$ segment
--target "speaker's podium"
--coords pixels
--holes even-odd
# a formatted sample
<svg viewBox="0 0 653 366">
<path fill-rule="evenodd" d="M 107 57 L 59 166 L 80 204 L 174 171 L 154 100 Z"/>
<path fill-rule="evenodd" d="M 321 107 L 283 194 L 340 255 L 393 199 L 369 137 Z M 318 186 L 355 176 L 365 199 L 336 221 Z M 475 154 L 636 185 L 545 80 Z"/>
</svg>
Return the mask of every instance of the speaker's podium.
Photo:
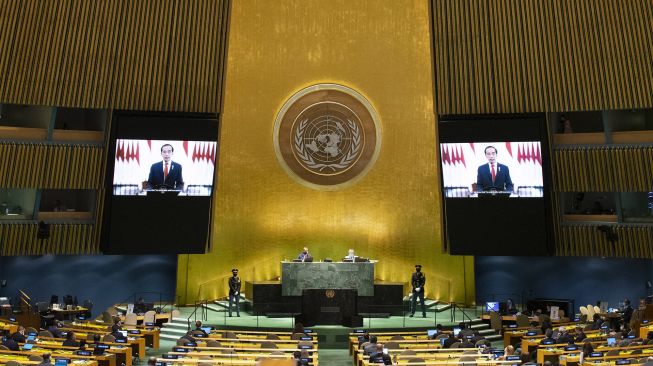
<svg viewBox="0 0 653 366">
<path fill-rule="evenodd" d="M 341 325 L 349 327 L 359 327 L 363 326 L 363 322 L 362 317 L 358 315 L 357 306 L 357 290 L 353 289 L 304 289 L 302 297 L 302 313 L 295 318 L 296 322 L 301 322 L 304 326 L 325 325 Z"/>
<path fill-rule="evenodd" d="M 365 262 L 313 262 L 307 263 L 281 262 L 282 296 L 302 296 L 302 313 L 296 319 L 306 326 L 312 326 L 317 324 L 332 325 L 342 325 L 350 327 L 357 327 L 362 326 L 362 317 L 358 316 L 357 305 L 357 296 L 374 296 L 374 266 L 377 261 L 369 261 Z"/>
</svg>

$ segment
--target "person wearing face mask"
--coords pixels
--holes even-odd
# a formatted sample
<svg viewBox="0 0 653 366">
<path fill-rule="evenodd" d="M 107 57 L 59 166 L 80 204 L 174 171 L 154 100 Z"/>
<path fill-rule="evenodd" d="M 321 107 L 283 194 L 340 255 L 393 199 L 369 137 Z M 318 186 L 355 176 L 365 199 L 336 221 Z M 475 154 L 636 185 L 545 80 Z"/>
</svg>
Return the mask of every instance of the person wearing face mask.
<svg viewBox="0 0 653 366">
<path fill-rule="evenodd" d="M 413 317 L 416 310 L 417 302 L 418 297 L 421 303 L 423 317 L 426 317 L 424 294 L 424 289 L 423 287 L 426 281 L 425 276 L 421 271 L 422 266 L 418 263 L 415 267 L 415 271 L 412 275 L 411 284 L 413 288 L 412 293 L 412 301 L 411 312 L 410 317 Z"/>
<path fill-rule="evenodd" d="M 232 276 L 229 280 L 229 317 L 232 317 L 232 307 L 235 303 L 235 308 L 237 317 L 240 317 L 239 308 L 239 304 L 241 285 L 241 280 L 238 276 L 238 269 L 234 268 L 232 271 Z"/>
<path fill-rule="evenodd" d="M 312 256 L 310 255 L 307 247 L 304 247 L 302 252 L 299 255 L 297 259 L 301 260 L 303 262 L 312 262 Z"/>
</svg>

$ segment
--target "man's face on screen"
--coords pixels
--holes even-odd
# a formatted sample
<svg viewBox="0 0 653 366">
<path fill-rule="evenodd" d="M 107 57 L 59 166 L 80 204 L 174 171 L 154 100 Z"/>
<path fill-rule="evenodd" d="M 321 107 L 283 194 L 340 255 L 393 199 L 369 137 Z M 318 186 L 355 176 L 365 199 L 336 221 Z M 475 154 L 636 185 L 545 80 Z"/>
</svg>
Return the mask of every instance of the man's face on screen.
<svg viewBox="0 0 653 366">
<path fill-rule="evenodd" d="M 487 158 L 489 163 L 494 164 L 496 161 L 497 153 L 495 149 L 493 148 L 487 148 L 485 151 L 486 158 Z"/>
<path fill-rule="evenodd" d="M 162 157 L 165 162 L 169 162 L 170 161 L 173 154 L 173 151 L 171 146 L 164 146 L 163 148 L 162 146 L 161 153 Z"/>
</svg>

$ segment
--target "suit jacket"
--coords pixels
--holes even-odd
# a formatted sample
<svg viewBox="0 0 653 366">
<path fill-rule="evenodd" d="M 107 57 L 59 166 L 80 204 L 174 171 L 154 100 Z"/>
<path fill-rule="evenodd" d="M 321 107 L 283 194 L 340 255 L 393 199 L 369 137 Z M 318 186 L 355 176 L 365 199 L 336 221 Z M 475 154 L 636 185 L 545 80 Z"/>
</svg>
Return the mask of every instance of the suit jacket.
<svg viewBox="0 0 653 366">
<path fill-rule="evenodd" d="M 482 191 L 490 190 L 494 188 L 499 191 L 513 191 L 514 186 L 510 177 L 509 168 L 505 165 L 497 163 L 494 184 L 492 181 L 492 177 L 489 164 L 482 165 L 478 168 L 477 181 L 477 191 L 481 192 Z"/>
<path fill-rule="evenodd" d="M 164 182 L 163 165 L 162 161 L 152 165 L 149 173 L 148 182 L 150 188 L 154 188 L 183 189 L 184 183 L 182 176 L 182 166 L 171 160 L 168 174 Z"/>
</svg>

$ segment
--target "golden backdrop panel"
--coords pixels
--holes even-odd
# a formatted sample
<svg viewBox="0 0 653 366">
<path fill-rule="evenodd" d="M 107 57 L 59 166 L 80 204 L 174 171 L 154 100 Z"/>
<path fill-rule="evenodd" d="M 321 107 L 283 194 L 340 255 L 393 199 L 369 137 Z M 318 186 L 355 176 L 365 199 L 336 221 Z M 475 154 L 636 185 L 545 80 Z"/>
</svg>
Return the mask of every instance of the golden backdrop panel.
<svg viewBox="0 0 653 366">
<path fill-rule="evenodd" d="M 427 277 L 426 297 L 465 302 L 474 302 L 473 259 L 442 254 L 440 202 L 433 94 L 434 89 L 429 27 L 429 0 L 399 0 L 366 1 L 362 0 L 297 0 L 284 2 L 244 0 L 233 2 L 231 21 L 216 197 L 214 201 L 212 253 L 204 255 L 180 255 L 178 272 L 178 294 L 182 302 L 227 296 L 226 279 L 232 267 L 238 267 L 244 281 L 276 279 L 280 274 L 280 260 L 294 258 L 305 245 L 317 260 L 328 257 L 339 260 L 353 247 L 360 256 L 379 259 L 376 275 L 378 280 L 408 282 L 417 262 L 421 264 Z M 365 97 L 378 113 L 382 130 L 380 155 L 366 176 L 353 185 L 333 191 L 319 191 L 300 185 L 287 174 L 276 159 L 272 136 L 275 117 L 286 100 L 302 88 L 321 83 L 335 83 L 354 89 Z"/>
<path fill-rule="evenodd" d="M 439 114 L 495 113 L 643 108 L 653 106 L 653 67 L 650 61 L 653 57 L 653 3 L 649 0 L 614 1 L 610 0 L 432 0 L 433 18 L 435 74 L 437 90 L 436 101 Z"/>
</svg>

